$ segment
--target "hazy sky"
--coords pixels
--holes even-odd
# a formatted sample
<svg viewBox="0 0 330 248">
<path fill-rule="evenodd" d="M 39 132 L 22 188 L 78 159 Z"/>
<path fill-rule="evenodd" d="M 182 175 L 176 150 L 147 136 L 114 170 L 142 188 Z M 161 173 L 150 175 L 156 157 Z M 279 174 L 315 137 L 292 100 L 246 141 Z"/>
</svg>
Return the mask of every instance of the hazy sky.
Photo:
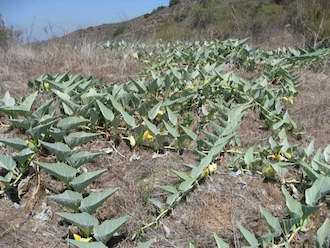
<svg viewBox="0 0 330 248">
<path fill-rule="evenodd" d="M 155 8 L 162 5 L 168 5 L 169 0 L 0 0 L 0 12 L 7 26 L 12 26 L 23 31 L 26 38 L 34 40 L 39 39 L 45 39 L 54 35 L 60 35 L 81 28 L 108 23 L 123 21 L 143 14 L 149 12 Z M 46 33 L 45 29 L 49 30 Z"/>
</svg>

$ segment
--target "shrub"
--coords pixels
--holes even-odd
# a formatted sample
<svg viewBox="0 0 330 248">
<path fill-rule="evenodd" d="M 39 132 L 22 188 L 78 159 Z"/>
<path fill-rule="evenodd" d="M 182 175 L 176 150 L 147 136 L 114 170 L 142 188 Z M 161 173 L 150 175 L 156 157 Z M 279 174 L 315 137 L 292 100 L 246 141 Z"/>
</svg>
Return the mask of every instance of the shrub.
<svg viewBox="0 0 330 248">
<path fill-rule="evenodd" d="M 178 4 L 179 2 L 179 0 L 170 0 L 169 7 L 171 7 Z"/>
<path fill-rule="evenodd" d="M 19 31 L 17 31 L 12 28 L 7 28 L 0 14 L 0 47 L 4 47 L 6 48 L 11 42 L 15 42 L 18 41 L 22 33 Z"/>
<path fill-rule="evenodd" d="M 128 31 L 128 26 L 125 24 L 121 24 L 123 25 L 119 25 L 115 30 L 113 34 L 113 37 L 116 37 L 122 34 L 123 34 Z"/>
</svg>

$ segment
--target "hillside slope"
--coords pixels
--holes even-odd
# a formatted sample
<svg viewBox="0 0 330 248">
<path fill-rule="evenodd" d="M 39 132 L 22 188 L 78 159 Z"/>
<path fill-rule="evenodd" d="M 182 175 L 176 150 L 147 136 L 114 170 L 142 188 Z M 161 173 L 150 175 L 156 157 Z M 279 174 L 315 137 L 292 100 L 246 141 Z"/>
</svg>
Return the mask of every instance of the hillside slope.
<svg viewBox="0 0 330 248">
<path fill-rule="evenodd" d="M 82 39 L 92 41 L 119 40 L 123 39 L 130 40 L 138 40 L 161 39 L 165 40 L 219 38 L 220 39 L 249 37 L 254 41 L 259 43 L 265 41 L 269 42 L 269 37 L 275 38 L 275 43 L 279 42 L 285 44 L 295 45 L 294 43 L 298 40 L 301 45 L 309 45 L 314 46 L 319 45 L 325 41 L 330 35 L 330 5 L 329 1 L 321 0 L 312 1 L 304 0 L 266 0 L 262 1 L 258 0 L 172 0 L 169 7 L 162 6 L 144 15 L 128 21 L 114 24 L 106 24 L 85 29 L 78 30 L 66 36 L 67 39 L 77 41 Z"/>
</svg>

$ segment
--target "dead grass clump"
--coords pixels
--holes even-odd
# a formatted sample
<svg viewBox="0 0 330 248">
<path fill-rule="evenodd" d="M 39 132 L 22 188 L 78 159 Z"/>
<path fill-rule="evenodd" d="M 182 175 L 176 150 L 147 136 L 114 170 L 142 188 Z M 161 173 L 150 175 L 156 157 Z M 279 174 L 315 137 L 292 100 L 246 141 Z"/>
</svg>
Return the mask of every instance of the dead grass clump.
<svg viewBox="0 0 330 248">
<path fill-rule="evenodd" d="M 13 45 L 0 53 L 0 96 L 6 90 L 10 89 L 14 96 L 23 95 L 27 89 L 27 82 L 45 73 L 53 74 L 69 72 L 89 76 L 94 76 L 109 83 L 121 83 L 138 74 L 142 66 L 135 60 L 129 56 L 125 56 L 119 55 L 109 50 L 104 50 L 95 43 L 82 42 L 77 45 L 72 44 L 71 42 L 59 41 L 54 41 L 46 44 L 36 46 L 28 45 Z"/>
<path fill-rule="evenodd" d="M 315 139 L 317 145 L 322 146 L 326 145 L 330 143 L 330 101 L 329 97 L 330 87 L 330 79 L 328 75 L 321 73 L 315 73 L 307 71 L 302 74 L 300 81 L 301 81 L 301 85 L 299 89 L 299 93 L 295 103 L 290 110 L 290 114 L 292 114 L 293 118 L 297 123 L 301 124 L 303 128 L 311 137 Z"/>
</svg>

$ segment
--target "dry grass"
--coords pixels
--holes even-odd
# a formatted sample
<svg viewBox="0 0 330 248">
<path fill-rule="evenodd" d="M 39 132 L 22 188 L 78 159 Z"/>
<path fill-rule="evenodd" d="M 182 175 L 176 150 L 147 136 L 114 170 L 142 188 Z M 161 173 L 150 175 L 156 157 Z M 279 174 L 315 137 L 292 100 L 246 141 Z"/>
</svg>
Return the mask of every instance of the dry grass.
<svg viewBox="0 0 330 248">
<path fill-rule="evenodd" d="M 310 71 L 305 71 L 301 73 L 301 79 L 300 77 L 301 84 L 299 88 L 299 93 L 295 103 L 290 110 L 290 112 L 297 123 L 301 125 L 304 131 L 313 138 L 318 146 L 324 146 L 330 143 L 330 101 L 329 97 L 330 87 L 330 73 L 325 72 L 319 73 L 314 73 Z"/>
<path fill-rule="evenodd" d="M 282 196 L 277 186 L 263 181 L 262 177 L 248 175 L 234 176 L 222 169 L 199 187 L 154 229 L 147 230 L 146 238 L 156 238 L 158 242 L 152 247 L 187 247 L 189 241 L 194 241 L 198 247 L 216 247 L 211 233 L 216 232 L 235 247 L 240 247 L 243 243 L 235 222 L 239 220 L 247 227 L 259 233 L 264 232 L 264 223 L 260 219 L 259 206 L 265 207 L 277 216 L 285 215 Z M 118 187 L 121 189 L 98 211 L 98 218 L 104 219 L 130 213 L 132 218 L 122 231 L 124 240 L 116 247 L 129 248 L 136 247 L 136 242 L 132 242 L 129 238 L 138 227 L 155 217 L 155 210 L 147 201 L 152 196 L 159 196 L 158 186 L 166 184 L 174 180 L 171 169 L 183 170 L 183 163 L 194 163 L 194 157 L 187 153 L 182 157 L 174 153 L 169 153 L 162 158 L 153 159 L 150 151 L 143 149 L 131 150 L 122 142 L 117 148 L 120 153 L 108 155 L 86 166 L 89 169 L 107 168 L 107 173 L 90 187 L 95 188 Z M 13 95 L 23 95 L 27 89 L 27 81 L 45 73 L 57 73 L 70 72 L 93 76 L 103 79 L 109 83 L 121 83 L 141 72 L 142 65 L 132 59 L 110 51 L 98 49 L 95 43 L 88 44 L 87 42 L 75 46 L 69 43 L 57 42 L 36 47 L 22 46 L 13 46 L 0 54 L 0 97 L 8 88 Z M 307 133 L 315 137 L 318 145 L 330 144 L 330 102 L 328 97 L 330 90 L 330 74 L 305 71 L 302 74 L 300 92 L 296 102 L 290 110 L 296 123 L 301 123 Z M 55 214 L 46 222 L 36 220 L 32 217 L 41 212 L 43 203 L 47 203 L 47 189 L 61 191 L 61 185 L 57 185 L 55 180 L 41 173 L 41 193 L 35 208 L 21 225 L 0 240 L 0 247 L 18 247 L 22 248 L 43 247 L 67 247 L 65 242 L 67 226 L 58 225 L 60 219 Z M 243 147 L 264 141 L 270 135 L 264 131 L 258 117 L 250 111 L 246 116 L 239 130 Z M 17 210 L 10 201 L 0 198 L 0 234 L 9 226 L 16 224 L 21 210 Z M 84 150 L 95 151 L 112 146 L 106 136 L 84 146 Z M 29 192 L 22 198 L 22 207 L 28 203 L 36 181 L 33 177 L 33 184 Z M 0 136 L 5 137 L 17 136 L 16 131 L 0 130 Z M 60 209 L 54 204 L 49 203 L 52 214 Z M 140 160 L 130 160 L 133 154 L 140 155 Z M 1 153 L 10 152 L 0 148 Z M 246 74 L 241 76 L 251 77 Z"/>
<path fill-rule="evenodd" d="M 9 89 L 13 95 L 21 95 L 27 90 L 27 81 L 32 80 L 45 73 L 52 74 L 69 72 L 86 75 L 87 76 L 92 75 L 109 83 L 125 82 L 129 77 L 133 77 L 141 70 L 141 65 L 135 60 L 128 56 L 123 56 L 110 51 L 99 48 L 96 43 L 91 43 L 83 42 L 78 45 L 74 45 L 70 42 L 65 42 L 58 41 L 38 46 L 33 46 L 13 45 L 7 49 L 0 51 L 0 95 L 3 95 L 4 91 Z"/>
</svg>

